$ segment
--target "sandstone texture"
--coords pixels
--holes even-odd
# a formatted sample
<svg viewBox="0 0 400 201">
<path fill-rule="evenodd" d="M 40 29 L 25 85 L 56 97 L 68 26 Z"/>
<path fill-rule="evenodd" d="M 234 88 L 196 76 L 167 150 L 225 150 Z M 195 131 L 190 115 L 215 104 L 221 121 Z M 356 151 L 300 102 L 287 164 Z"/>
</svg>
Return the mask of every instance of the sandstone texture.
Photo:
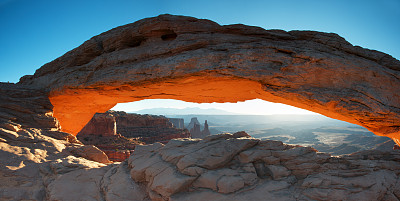
<svg viewBox="0 0 400 201">
<path fill-rule="evenodd" d="M 165 146 L 158 144 L 138 146 L 134 155 L 129 158 L 130 177 L 137 183 L 143 185 L 150 199 L 155 200 L 267 200 L 399 200 L 400 178 L 400 152 L 364 151 L 343 157 L 332 157 L 327 154 L 316 152 L 314 148 L 288 145 L 278 141 L 266 140 L 262 141 L 250 137 L 243 132 L 232 134 L 222 134 L 207 137 L 203 140 L 197 139 L 180 139 L 172 140 Z"/>
<path fill-rule="evenodd" d="M 162 116 L 148 115 L 130 114 L 120 111 L 108 111 L 105 113 L 96 113 L 92 118 L 78 134 L 77 137 L 82 143 L 89 145 L 94 145 L 102 150 L 108 157 L 112 161 L 116 161 L 121 162 L 128 158 L 137 144 L 160 142 L 165 143 L 172 139 L 179 138 L 186 138 L 190 137 L 190 133 L 185 129 L 176 128 L 169 120 L 169 119 Z"/>
<path fill-rule="evenodd" d="M 267 200 L 400 200 L 400 152 L 392 151 L 385 152 L 379 151 L 364 151 L 341 157 L 332 157 L 328 154 L 316 152 L 314 148 L 288 145 L 278 141 L 266 140 L 264 141 L 252 138 L 243 133 L 223 134 L 206 137 L 204 140 L 196 139 L 180 139 L 172 140 L 165 146 L 158 144 L 138 146 L 134 155 L 129 158 L 130 177 L 138 184 L 142 184 L 150 199 L 155 200 Z"/>
<path fill-rule="evenodd" d="M 187 138 L 191 136 L 188 130 L 175 127 L 170 121 L 169 119 L 163 116 L 151 115 L 143 115 L 123 112 L 121 111 L 108 111 L 107 113 L 111 114 L 115 116 L 117 128 L 117 132 L 123 136 L 128 138 L 132 138 L 145 143 L 149 144 L 157 142 L 167 143 L 169 140 L 177 138 Z"/>
<path fill-rule="evenodd" d="M 269 101 L 284 103 L 363 126 L 376 134 L 390 137 L 397 141 L 400 137 L 400 61 L 384 53 L 355 46 L 336 34 L 310 31 L 298 31 L 266 30 L 262 28 L 237 24 L 222 26 L 212 21 L 181 16 L 163 15 L 145 19 L 110 30 L 92 38 L 81 45 L 37 70 L 34 75 L 21 78 L 20 84 L 36 86 L 50 91 L 50 100 L 54 107 L 54 116 L 60 121 L 63 131 L 76 135 L 96 112 L 105 112 L 118 103 L 157 98 L 174 99 L 195 102 L 234 102 L 257 98 Z"/>
<path fill-rule="evenodd" d="M 105 136 L 113 136 L 117 134 L 116 120 L 114 116 L 112 114 L 106 113 L 96 113 L 92 118 L 78 134 L 79 135 L 88 135 L 93 134 Z"/>
<path fill-rule="evenodd" d="M 399 145 L 399 70 L 399 61 L 384 53 L 353 46 L 337 35 L 310 31 L 297 31 L 265 30 L 260 28 L 241 25 L 221 26 L 212 21 L 180 16 L 163 15 L 119 27 L 94 37 L 75 49 L 38 69 L 34 76 L 23 76 L 19 84 L 0 84 L 0 200 L 104 200 L 108 201 L 131 200 L 352 200 L 400 200 L 400 155 L 398 150 L 386 151 L 372 150 L 339 157 L 317 152 L 313 148 L 288 145 L 278 141 L 261 141 L 250 137 L 244 132 L 208 136 L 204 139 L 172 139 L 166 144 L 157 143 L 135 147 L 135 154 L 123 162 L 110 164 L 106 154 L 94 146 L 83 145 L 75 136 L 97 112 L 105 112 L 117 103 L 153 98 L 171 98 L 195 102 L 231 102 L 256 98 L 292 105 L 363 126 L 377 134 L 392 137 Z"/>
<path fill-rule="evenodd" d="M 0 106 L 2 115 L 0 122 L 0 200 L 53 200 L 62 201 L 79 200 L 132 201 L 153 200 L 367 200 L 400 200 L 400 151 L 364 151 L 341 157 L 332 157 L 328 154 L 316 152 L 314 148 L 286 145 L 279 141 L 263 141 L 252 138 L 244 132 L 208 136 L 204 139 L 174 139 L 165 144 L 137 145 L 135 152 L 129 159 L 119 163 L 110 164 L 106 155 L 94 146 L 82 145 L 73 135 L 60 131 L 57 120 L 51 116 L 51 105 L 45 93 L 38 89 L 12 84 L 0 84 L 0 97 L 4 100 Z"/>
<path fill-rule="evenodd" d="M 0 83 L 0 183 L 0 196 L 1 200 L 45 200 L 49 193 L 48 185 L 54 181 L 58 176 L 75 170 L 84 169 L 106 167 L 105 163 L 110 163 L 106 155 L 96 147 L 88 145 L 84 145 L 78 141 L 74 135 L 60 131 L 58 122 L 52 115 L 52 106 L 45 92 L 41 90 L 30 87 L 11 84 Z"/>
</svg>

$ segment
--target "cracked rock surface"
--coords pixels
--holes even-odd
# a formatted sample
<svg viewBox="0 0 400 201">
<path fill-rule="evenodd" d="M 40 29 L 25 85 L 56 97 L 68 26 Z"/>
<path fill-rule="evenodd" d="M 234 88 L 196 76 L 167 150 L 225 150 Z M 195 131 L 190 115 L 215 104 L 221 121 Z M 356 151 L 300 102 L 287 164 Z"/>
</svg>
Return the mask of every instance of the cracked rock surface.
<svg viewBox="0 0 400 201">
<path fill-rule="evenodd" d="M 268 197 L 268 200 L 399 200 L 400 164 L 400 152 L 364 151 L 341 157 L 332 157 L 328 154 L 316 152 L 314 148 L 288 145 L 279 141 L 263 140 L 255 139 L 245 135 L 220 134 L 208 137 L 203 140 L 195 139 L 181 139 L 171 140 L 167 145 L 156 144 L 137 147 L 137 151 L 128 161 L 131 177 L 135 182 L 144 186 L 146 192 L 151 200 L 264 200 Z"/>
<path fill-rule="evenodd" d="M 50 91 L 49 96 L 54 108 L 54 116 L 60 121 L 63 131 L 76 135 L 92 117 L 97 112 L 105 112 L 118 103 L 157 98 L 182 100 L 192 102 L 235 102 L 258 98 L 269 101 L 283 103 L 312 111 L 337 119 L 360 125 L 379 135 L 390 137 L 400 145 L 400 61 L 384 53 L 355 46 L 336 34 L 311 31 L 299 31 L 267 30 L 258 27 L 242 25 L 227 25 L 223 26 L 209 20 L 183 16 L 162 15 L 115 28 L 90 39 L 78 47 L 40 68 L 31 76 L 24 76 L 18 84 L 31 85 Z"/>
<path fill-rule="evenodd" d="M 65 201 L 76 200 L 133 201 L 153 200 L 327 200 L 400 200 L 400 152 L 364 151 L 341 157 L 332 157 L 328 154 L 316 152 L 314 148 L 286 145 L 279 141 L 264 141 L 252 138 L 244 132 L 229 134 L 212 135 L 204 139 L 175 139 L 166 144 L 157 143 L 144 146 L 137 146 L 133 155 L 127 160 L 121 163 L 107 164 L 108 160 L 105 154 L 95 147 L 82 145 L 73 135 L 60 131 L 57 120 L 51 115 L 52 107 L 44 91 L 38 89 L 12 84 L 0 84 L 1 99 L 5 100 L 12 99 L 16 101 L 2 102 L 0 121 L 0 200 L 52 200 Z"/>
</svg>

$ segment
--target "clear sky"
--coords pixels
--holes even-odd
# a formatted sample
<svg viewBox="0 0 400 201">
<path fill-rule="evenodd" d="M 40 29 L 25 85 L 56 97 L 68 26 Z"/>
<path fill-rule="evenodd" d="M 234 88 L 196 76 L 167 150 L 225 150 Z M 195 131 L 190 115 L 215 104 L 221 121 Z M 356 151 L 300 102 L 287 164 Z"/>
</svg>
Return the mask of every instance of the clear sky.
<svg viewBox="0 0 400 201">
<path fill-rule="evenodd" d="M 143 18 L 156 16 L 165 13 L 191 16 L 199 18 L 206 18 L 222 24 L 234 24 L 239 23 L 258 26 L 268 29 L 299 30 L 311 30 L 337 33 L 353 44 L 387 53 L 400 60 L 400 0 L 287 0 L 283 1 L 275 0 L 137 0 L 45 0 L 0 0 L 0 82 L 17 82 L 21 76 L 34 73 L 36 69 L 44 64 L 53 60 L 81 44 L 92 37 L 112 28 L 139 20 Z"/>
</svg>

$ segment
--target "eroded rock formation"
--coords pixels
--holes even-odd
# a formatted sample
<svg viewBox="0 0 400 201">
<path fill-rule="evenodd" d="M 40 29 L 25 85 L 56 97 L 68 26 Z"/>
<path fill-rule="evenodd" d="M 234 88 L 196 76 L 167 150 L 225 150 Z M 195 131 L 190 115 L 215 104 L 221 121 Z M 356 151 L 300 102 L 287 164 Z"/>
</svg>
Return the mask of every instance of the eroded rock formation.
<svg viewBox="0 0 400 201">
<path fill-rule="evenodd" d="M 203 140 L 195 139 L 186 139 L 171 140 L 167 145 L 156 144 L 137 147 L 135 155 L 130 157 L 128 162 L 131 178 L 137 183 L 143 185 L 151 200 L 267 200 L 307 200 L 397 200 L 400 196 L 400 152 L 364 151 L 340 158 L 317 152 L 314 148 L 286 145 L 279 141 L 259 140 L 250 137 L 244 132 L 232 134 L 225 134 L 209 136 Z"/>
<path fill-rule="evenodd" d="M 257 98 L 269 101 L 283 103 L 363 126 L 376 134 L 391 137 L 399 143 L 400 119 L 400 62 L 387 54 L 354 46 L 336 34 L 307 31 L 297 31 L 267 30 L 257 27 L 241 25 L 230 25 L 222 26 L 212 21 L 180 16 L 162 15 L 157 17 L 145 19 L 113 29 L 92 38 L 80 46 L 38 69 L 34 75 L 21 78 L 20 84 L 36 86 L 50 91 L 50 100 L 54 107 L 54 116 L 60 121 L 63 131 L 77 134 L 96 112 L 105 112 L 117 103 L 157 98 L 175 99 L 193 102 L 234 102 Z"/>
<path fill-rule="evenodd" d="M 233 101 L 255 98 L 286 103 L 364 126 L 376 133 L 398 139 L 399 119 L 399 62 L 386 54 L 352 46 L 337 35 L 315 32 L 287 32 L 240 25 L 221 26 L 211 21 L 185 17 L 165 15 L 144 20 L 117 28 L 93 38 L 61 57 L 37 70 L 34 76 L 22 77 L 20 84 L 0 84 L 0 198 L 6 200 L 165 200 L 206 200 L 210 198 L 222 200 L 262 200 L 266 197 L 277 200 L 400 200 L 400 156 L 398 151 L 365 151 L 342 157 L 333 157 L 310 148 L 286 145 L 276 141 L 262 141 L 250 138 L 244 133 L 210 136 L 203 140 L 171 140 L 166 146 L 159 143 L 138 148 L 136 154 L 120 164 L 104 165 L 109 162 L 106 155 L 94 146 L 84 146 L 74 137 L 96 112 L 105 112 L 116 103 L 151 98 L 172 98 L 194 102 Z M 60 123 L 65 131 L 69 131 L 75 135 L 60 131 Z"/>
<path fill-rule="evenodd" d="M 178 128 L 183 129 L 185 128 L 184 119 L 180 118 L 168 118 L 171 123 L 172 123 L 174 127 Z"/>
<path fill-rule="evenodd" d="M 167 143 L 169 140 L 177 138 L 190 138 L 190 133 L 185 129 L 181 129 L 175 128 L 169 120 L 169 119 L 162 116 L 148 115 L 130 114 L 120 111 L 108 111 L 105 113 L 96 113 L 93 117 L 77 135 L 78 139 L 85 144 L 94 145 L 106 153 L 110 160 L 122 162 L 134 151 L 135 145 L 146 143 L 150 144 L 156 142 Z"/>
<path fill-rule="evenodd" d="M 166 143 L 171 139 L 180 138 L 189 138 L 190 134 L 188 130 L 174 127 L 172 123 L 169 120 L 169 119 L 163 116 L 151 115 L 143 115 L 130 113 L 130 114 L 120 111 L 109 111 L 109 113 L 115 116 L 117 128 L 117 132 L 123 136 L 129 138 L 134 138 L 139 141 L 149 144 L 157 142 Z"/>
<path fill-rule="evenodd" d="M 112 114 L 108 113 L 96 113 L 92 118 L 78 134 L 83 136 L 92 134 L 104 136 L 113 136 L 117 134 L 117 126 L 115 117 Z"/>
<path fill-rule="evenodd" d="M 47 187 L 51 183 L 59 176 L 68 172 L 81 169 L 105 167 L 105 163 L 110 163 L 106 155 L 96 147 L 89 145 L 84 145 L 78 141 L 74 135 L 60 131 L 58 121 L 52 115 L 52 106 L 45 91 L 32 87 L 0 83 L 0 196 L 1 200 L 45 200 L 48 193 Z"/>
<path fill-rule="evenodd" d="M 209 130 L 207 120 L 205 120 L 204 127 L 203 131 L 202 129 L 201 131 L 201 126 L 196 117 L 195 117 L 191 119 L 191 122 L 190 122 L 188 127 L 191 127 L 190 132 L 192 138 L 198 138 L 202 139 L 210 135 L 211 134 Z"/>
<path fill-rule="evenodd" d="M 121 162 L 128 158 L 134 150 L 136 144 L 143 144 L 139 141 L 133 140 L 126 138 L 118 133 L 117 134 L 117 129 L 116 118 L 113 114 L 109 113 L 96 113 L 92 118 L 78 134 L 77 137 L 81 142 L 87 145 L 94 145 L 100 149 L 108 156 L 109 160 Z"/>
</svg>

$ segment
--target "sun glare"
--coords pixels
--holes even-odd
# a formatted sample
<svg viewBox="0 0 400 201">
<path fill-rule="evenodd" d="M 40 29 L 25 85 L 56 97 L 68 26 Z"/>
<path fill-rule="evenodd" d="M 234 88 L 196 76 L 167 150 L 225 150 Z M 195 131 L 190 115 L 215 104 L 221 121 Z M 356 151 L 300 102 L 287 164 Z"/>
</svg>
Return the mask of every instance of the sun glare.
<svg viewBox="0 0 400 201">
<path fill-rule="evenodd" d="M 113 110 L 131 112 L 133 113 L 145 109 L 166 108 L 183 109 L 188 108 L 215 109 L 225 111 L 231 113 L 251 115 L 261 115 L 284 114 L 318 114 L 306 110 L 283 104 L 279 103 L 274 103 L 266 101 L 259 99 L 248 100 L 243 102 L 231 103 L 195 103 L 182 101 L 178 100 L 168 99 L 147 99 L 139 101 L 126 103 L 120 103 L 111 109 Z"/>
</svg>

